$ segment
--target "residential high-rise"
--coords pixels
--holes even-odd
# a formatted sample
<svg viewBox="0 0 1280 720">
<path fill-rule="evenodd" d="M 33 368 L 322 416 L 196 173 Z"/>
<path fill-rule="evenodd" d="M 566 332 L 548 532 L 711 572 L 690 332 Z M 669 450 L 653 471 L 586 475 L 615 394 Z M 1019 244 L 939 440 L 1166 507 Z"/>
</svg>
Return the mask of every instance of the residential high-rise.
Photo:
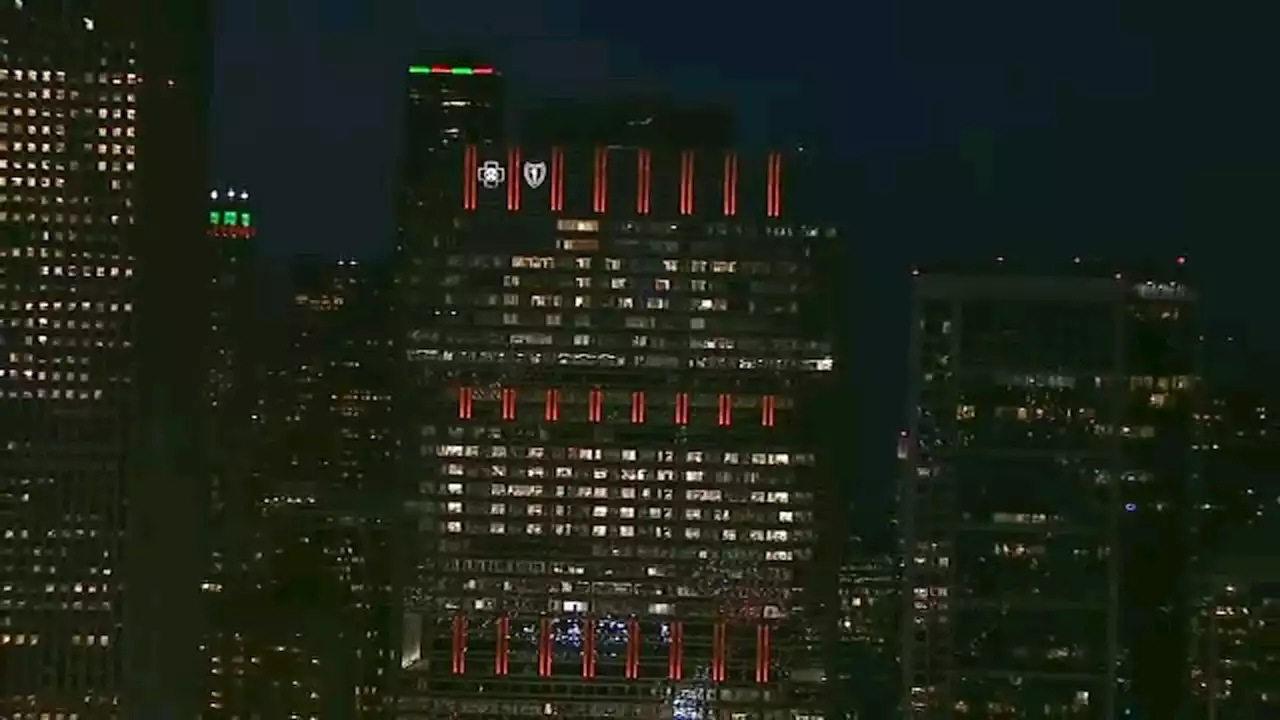
<svg viewBox="0 0 1280 720">
<path fill-rule="evenodd" d="M 843 290 L 840 240 L 832 228 L 809 223 L 804 171 L 783 154 L 597 147 L 492 147 L 458 146 L 436 184 L 445 194 L 419 233 L 403 236 L 398 308 L 406 383 L 399 412 L 407 520 L 401 581 L 403 612 L 399 718 L 498 718 L 543 714 L 577 717 L 763 717 L 824 718 L 824 643 L 836 626 L 835 578 L 838 552 L 820 542 L 820 529 L 833 520 L 835 472 L 824 439 L 839 422 L 835 349 Z"/>
<path fill-rule="evenodd" d="M 207 3 L 67 2 L 8 2 L 0 6 L 0 320 L 0 555 L 0 654 L 0 709 L 24 717 L 119 717 L 192 716 L 197 712 L 195 683 L 198 605 L 195 498 L 200 382 L 199 336 L 203 333 L 202 288 L 183 288 L 185 274 L 201 262 L 200 253 L 181 249 L 200 235 L 203 216 L 208 43 Z"/>
<path fill-rule="evenodd" d="M 919 718 L 1045 713 L 1058 717 L 1118 718 L 1131 709 L 1140 717 L 1178 718 L 1186 709 L 1188 600 L 1194 496 L 1200 456 L 1196 449 L 1199 366 L 1195 297 L 1174 262 L 1149 272 L 1120 273 L 1079 262 L 1052 269 L 1020 268 L 1002 260 L 978 267 L 916 274 L 912 310 L 909 458 L 900 493 L 904 557 L 902 648 L 904 703 Z"/>
</svg>

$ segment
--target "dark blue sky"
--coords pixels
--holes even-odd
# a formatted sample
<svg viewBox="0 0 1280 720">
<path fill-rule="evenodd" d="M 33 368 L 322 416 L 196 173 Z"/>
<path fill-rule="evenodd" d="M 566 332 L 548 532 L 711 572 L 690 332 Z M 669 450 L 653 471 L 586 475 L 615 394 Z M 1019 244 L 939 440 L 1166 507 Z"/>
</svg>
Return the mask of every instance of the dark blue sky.
<svg viewBox="0 0 1280 720">
<path fill-rule="evenodd" d="M 746 144 L 806 140 L 830 151 L 832 196 L 855 259 L 856 320 L 870 350 L 853 361 L 867 385 L 868 423 L 899 403 L 880 378 L 899 372 L 905 314 L 880 310 L 902 306 L 909 263 L 954 255 L 1145 257 L 1190 254 L 1216 318 L 1238 320 L 1272 341 L 1271 299 L 1280 227 L 1280 104 L 1275 101 L 1273 34 L 1278 12 L 1262 2 L 1171 3 L 1166 0 L 1080 0 L 1070 3 L 911 1 L 744 3 L 653 0 L 638 4 L 577 0 L 469 0 L 450 4 L 389 0 L 222 0 L 215 100 L 215 170 L 219 180 L 248 185 L 258 201 L 264 241 L 271 254 L 307 252 L 368 254 L 388 247 L 405 67 L 414 59 L 448 48 L 476 48 L 506 74 L 512 98 L 600 97 L 644 90 L 733 106 Z M 882 451 L 892 447 L 887 431 L 871 441 Z"/>
<path fill-rule="evenodd" d="M 868 0 L 851 4 L 797 0 L 750 11 L 739 3 L 657 0 L 641 3 L 494 0 L 438 4 L 408 0 L 224 0 L 218 41 L 215 164 L 218 178 L 249 184 L 261 202 L 266 242 L 276 251 L 359 251 L 386 246 L 404 69 L 413 57 L 450 47 L 476 47 L 504 69 L 514 97 L 599 96 L 645 90 L 734 106 L 747 143 L 805 139 L 825 141 L 840 172 L 832 181 L 859 193 L 861 214 L 845 219 L 921 257 L 955 248 L 1015 250 L 1031 245 L 1070 253 L 1175 251 L 1212 232 L 1211 249 L 1256 247 L 1257 212 L 1270 193 L 1249 190 L 1275 181 L 1277 114 L 1266 41 L 1270 17 L 1230 2 L 1198 8 L 1139 0 L 1082 0 L 1068 4 Z"/>
</svg>

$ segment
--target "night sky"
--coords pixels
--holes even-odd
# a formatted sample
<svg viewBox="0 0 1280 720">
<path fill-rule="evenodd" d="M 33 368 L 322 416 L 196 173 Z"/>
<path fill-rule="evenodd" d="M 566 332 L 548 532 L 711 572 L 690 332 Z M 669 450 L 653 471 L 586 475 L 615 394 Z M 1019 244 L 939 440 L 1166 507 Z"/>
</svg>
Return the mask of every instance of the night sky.
<svg viewBox="0 0 1280 720">
<path fill-rule="evenodd" d="M 1270 343 L 1280 206 L 1280 116 L 1271 46 L 1278 13 L 1261 2 L 1172 3 L 1143 0 L 1080 0 L 1070 3 L 903 1 L 744 3 L 649 0 L 643 3 L 576 0 L 487 0 L 447 3 L 400 0 L 222 0 L 216 65 L 214 169 L 219 182 L 247 185 L 256 196 L 267 251 L 367 254 L 390 247 L 393 186 L 405 74 L 409 61 L 452 48 L 474 48 L 505 72 L 513 106 L 523 98 L 594 97 L 656 91 L 681 100 L 722 102 L 736 109 L 743 145 L 808 143 L 829 153 L 831 205 L 853 248 L 856 315 L 869 352 L 854 360 L 877 408 L 896 407 L 893 397 L 873 398 L 881 376 L 900 372 L 906 313 L 888 311 L 904 293 L 910 263 L 964 255 L 1140 257 L 1190 255 L 1215 320 L 1241 324 Z"/>
</svg>

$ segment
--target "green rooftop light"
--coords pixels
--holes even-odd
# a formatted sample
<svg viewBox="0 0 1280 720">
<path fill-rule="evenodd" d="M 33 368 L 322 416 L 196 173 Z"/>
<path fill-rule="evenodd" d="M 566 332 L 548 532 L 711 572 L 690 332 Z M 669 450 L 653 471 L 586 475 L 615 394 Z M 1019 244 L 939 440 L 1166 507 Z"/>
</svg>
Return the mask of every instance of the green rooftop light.
<svg viewBox="0 0 1280 720">
<path fill-rule="evenodd" d="M 494 68 L 490 67 L 473 67 L 453 66 L 431 65 L 413 65 L 409 67 L 409 74 L 441 75 L 491 75 L 496 74 Z"/>
</svg>

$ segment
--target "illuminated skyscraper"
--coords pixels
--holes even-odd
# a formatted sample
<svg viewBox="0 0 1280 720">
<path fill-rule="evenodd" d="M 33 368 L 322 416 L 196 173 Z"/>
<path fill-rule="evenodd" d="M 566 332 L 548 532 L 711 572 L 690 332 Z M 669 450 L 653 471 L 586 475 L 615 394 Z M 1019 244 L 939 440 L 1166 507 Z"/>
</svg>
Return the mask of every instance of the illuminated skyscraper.
<svg viewBox="0 0 1280 720">
<path fill-rule="evenodd" d="M 203 332 L 202 287 L 179 289 L 201 254 L 182 250 L 199 236 L 205 190 L 206 4 L 201 2 L 175 4 L 27 1 L 0 3 L 0 291 L 0 577 L 0 709 L 22 717 L 193 716 L 198 588 L 195 548 L 195 425 L 202 386 L 196 338 Z"/>
<path fill-rule="evenodd" d="M 436 183 L 446 193 L 402 241 L 399 319 L 406 377 L 400 421 L 408 536 L 396 545 L 404 550 L 400 718 L 490 719 L 543 714 L 587 717 L 824 718 L 822 630 L 835 628 L 834 558 L 826 556 L 818 531 L 831 518 L 834 470 L 822 440 L 838 423 L 834 348 L 839 329 L 831 309 L 843 303 L 841 248 L 834 229 L 807 223 L 806 174 L 784 154 L 604 147 L 491 147 L 467 144 L 457 147 Z"/>
<path fill-rule="evenodd" d="M 1199 478 L 1195 417 L 1198 411 L 1198 335 L 1195 297 L 1174 263 L 1150 273 L 1119 273 L 1078 262 L 1057 270 L 1021 269 L 1001 260 L 978 268 L 917 274 L 914 285 L 908 462 L 900 493 L 904 557 L 902 648 L 904 703 L 919 718 L 985 717 L 1042 713 L 1062 718 L 1114 719 L 1131 709 L 1141 717 L 1177 718 L 1186 708 L 1188 600 L 1194 490 Z"/>
</svg>

